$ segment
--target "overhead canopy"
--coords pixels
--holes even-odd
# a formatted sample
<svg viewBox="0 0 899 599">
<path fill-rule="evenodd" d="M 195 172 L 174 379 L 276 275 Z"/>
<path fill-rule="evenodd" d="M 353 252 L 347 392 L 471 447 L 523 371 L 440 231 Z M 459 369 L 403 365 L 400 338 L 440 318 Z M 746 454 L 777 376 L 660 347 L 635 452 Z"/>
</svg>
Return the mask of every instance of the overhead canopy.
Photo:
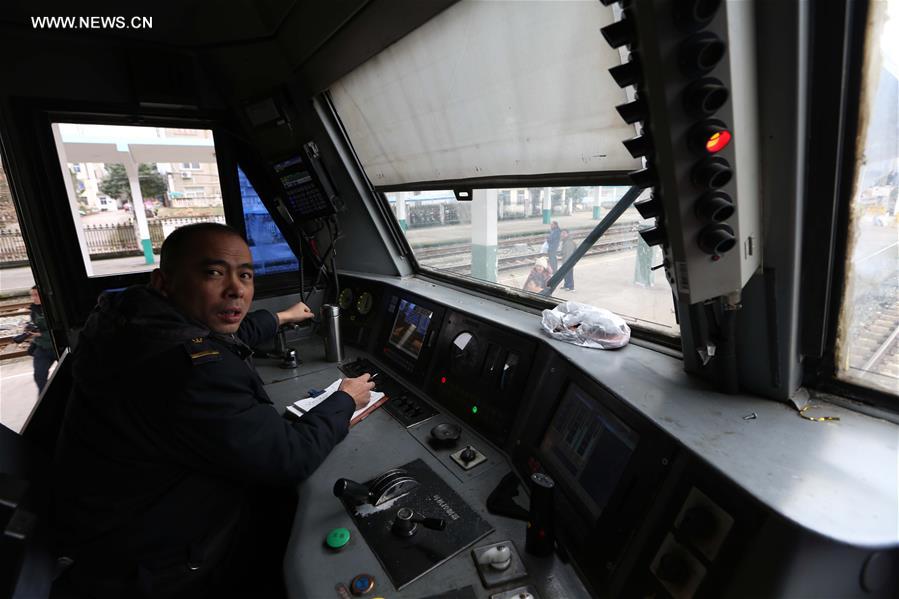
<svg viewBox="0 0 899 599">
<path fill-rule="evenodd" d="M 380 187 L 417 182 L 451 180 L 493 176 L 632 170 L 640 167 L 620 143 L 634 135 L 634 128 L 623 122 L 613 107 L 626 101 L 625 92 L 618 87 L 606 70 L 621 63 L 618 52 L 607 45 L 598 30 L 613 20 L 611 9 L 594 0 L 544 2 L 461 0 L 339 81 L 330 90 L 337 113 L 371 182 Z"/>
<path fill-rule="evenodd" d="M 59 130 L 65 149 L 66 159 L 70 162 L 103 163 L 115 163 L 124 161 L 123 153 L 129 153 L 136 163 L 216 162 L 213 138 L 204 130 L 178 130 L 194 134 L 187 136 L 170 136 L 165 129 L 150 127 L 103 125 L 90 125 L 59 123 Z"/>
</svg>

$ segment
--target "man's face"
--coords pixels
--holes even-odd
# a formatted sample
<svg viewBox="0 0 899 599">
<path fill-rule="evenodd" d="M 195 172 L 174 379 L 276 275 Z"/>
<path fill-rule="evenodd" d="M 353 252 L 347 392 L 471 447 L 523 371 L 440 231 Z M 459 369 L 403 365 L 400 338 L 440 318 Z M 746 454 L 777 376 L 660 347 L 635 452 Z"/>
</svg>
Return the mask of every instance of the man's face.
<svg viewBox="0 0 899 599">
<path fill-rule="evenodd" d="M 245 242 L 236 235 L 214 232 L 195 235 L 189 243 L 183 260 L 170 272 L 154 271 L 153 286 L 160 291 L 180 310 L 187 316 L 206 325 L 214 333 L 232 333 L 237 331 L 252 301 L 254 293 L 254 278 L 251 253 Z"/>
<path fill-rule="evenodd" d="M 561 234 L 561 239 L 566 239 L 570 236 L 569 235 L 568 231 L 562 231 Z"/>
<path fill-rule="evenodd" d="M 31 289 L 30 292 L 31 302 L 34 304 L 39 305 L 41 304 L 41 300 L 40 295 L 37 289 Z"/>
</svg>

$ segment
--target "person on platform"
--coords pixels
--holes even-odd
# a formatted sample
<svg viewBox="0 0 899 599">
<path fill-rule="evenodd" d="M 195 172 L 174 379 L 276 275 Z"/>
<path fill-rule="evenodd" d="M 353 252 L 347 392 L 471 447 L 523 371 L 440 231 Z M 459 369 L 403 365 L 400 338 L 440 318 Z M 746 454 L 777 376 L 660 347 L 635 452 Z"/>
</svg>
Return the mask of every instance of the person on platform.
<svg viewBox="0 0 899 599">
<path fill-rule="evenodd" d="M 567 229 L 561 231 L 561 240 L 560 251 L 562 263 L 563 265 L 575 252 L 577 247 L 570 235 L 569 231 Z M 573 266 L 564 276 L 564 283 L 563 288 L 570 291 L 574 291 L 573 274 Z"/>
<path fill-rule="evenodd" d="M 552 221 L 550 225 L 550 230 L 546 238 L 547 255 L 549 260 L 549 266 L 553 272 L 556 272 L 558 268 L 558 254 L 561 237 L 561 231 L 557 221 Z"/>
<path fill-rule="evenodd" d="M 247 244 L 234 229 L 214 222 L 177 228 L 162 245 L 160 267 L 151 274 L 151 284 L 103 294 L 86 323 L 73 354 L 73 387 L 57 448 L 53 472 L 53 525 L 57 533 L 58 553 L 72 563 L 57 583 L 64 591 L 91 597 L 284 597 L 282 561 L 296 507 L 296 485 L 310 475 L 347 434 L 352 412 L 367 404 L 373 384 L 368 374 L 342 381 L 337 392 L 293 424 L 282 418 L 273 406 L 251 361 L 251 347 L 274 336 L 279 326 L 312 318 L 312 311 L 301 302 L 281 312 L 249 311 L 254 293 L 252 258 Z"/>
<path fill-rule="evenodd" d="M 31 301 L 29 330 L 25 337 L 31 341 L 27 351 L 33 357 L 33 375 L 39 396 L 46 385 L 51 367 L 57 358 L 55 353 L 44 313 L 39 289 L 36 284 L 30 291 Z"/>
<path fill-rule="evenodd" d="M 549 266 L 547 258 L 540 256 L 536 261 L 529 274 L 523 287 L 523 290 L 535 293 L 539 293 L 545 289 L 547 282 L 553 273 Z"/>
</svg>

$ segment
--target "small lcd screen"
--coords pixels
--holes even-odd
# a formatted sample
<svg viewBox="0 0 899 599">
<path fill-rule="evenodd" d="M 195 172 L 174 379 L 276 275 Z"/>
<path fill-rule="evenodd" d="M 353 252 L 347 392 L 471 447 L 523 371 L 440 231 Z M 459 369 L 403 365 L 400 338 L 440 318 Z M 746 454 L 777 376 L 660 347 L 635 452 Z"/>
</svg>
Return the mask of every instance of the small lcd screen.
<svg viewBox="0 0 899 599">
<path fill-rule="evenodd" d="M 389 344 L 416 360 L 419 356 L 433 316 L 433 311 L 406 300 L 400 300 L 389 339 Z"/>
<path fill-rule="evenodd" d="M 297 155 L 271 164 L 285 192 L 284 201 L 293 218 L 302 220 L 315 217 L 333 212 L 333 207 L 307 169 L 306 165 L 301 156 Z"/>
<path fill-rule="evenodd" d="M 639 439 L 638 435 L 605 407 L 574 384 L 570 384 L 566 391 L 543 439 L 540 448 L 546 465 L 552 467 L 553 475 L 567 480 L 565 486 L 572 490 L 587 506 L 592 514 L 597 517 L 601 514 L 625 470 Z"/>
</svg>

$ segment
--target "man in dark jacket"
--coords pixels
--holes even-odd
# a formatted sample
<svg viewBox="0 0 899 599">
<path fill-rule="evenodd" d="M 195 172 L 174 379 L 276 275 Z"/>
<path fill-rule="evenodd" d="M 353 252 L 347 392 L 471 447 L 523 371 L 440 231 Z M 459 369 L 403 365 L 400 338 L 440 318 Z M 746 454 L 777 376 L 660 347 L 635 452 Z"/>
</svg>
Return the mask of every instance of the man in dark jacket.
<svg viewBox="0 0 899 599">
<path fill-rule="evenodd" d="M 557 221 L 551 221 L 550 230 L 546 238 L 547 250 L 547 254 L 549 262 L 549 266 L 553 273 L 557 271 L 558 267 L 558 252 L 561 239 L 561 231 Z"/>
<path fill-rule="evenodd" d="M 43 309 L 42 301 L 38 287 L 36 285 L 31 288 L 30 325 L 27 337 L 30 341 L 28 352 L 33 358 L 33 376 L 39 396 L 47 382 L 51 366 L 57 360 L 53 347 Z"/>
<path fill-rule="evenodd" d="M 294 485 L 311 474 L 346 434 L 352 412 L 367 402 L 372 385 L 369 374 L 342 381 L 338 392 L 293 424 L 279 417 L 250 361 L 250 347 L 275 335 L 278 325 L 302 321 L 313 315 L 303 302 L 276 314 L 264 310 L 247 314 L 254 292 L 251 254 L 246 244 L 232 228 L 205 222 L 176 230 L 163 244 L 160 269 L 153 272 L 151 287 L 135 287 L 103 296 L 81 332 L 73 363 L 74 385 L 56 455 L 54 508 L 61 552 L 73 560 L 62 585 L 93 597 L 228 597 L 237 594 L 258 597 L 283 595 L 282 559 L 295 507 Z"/>
</svg>

